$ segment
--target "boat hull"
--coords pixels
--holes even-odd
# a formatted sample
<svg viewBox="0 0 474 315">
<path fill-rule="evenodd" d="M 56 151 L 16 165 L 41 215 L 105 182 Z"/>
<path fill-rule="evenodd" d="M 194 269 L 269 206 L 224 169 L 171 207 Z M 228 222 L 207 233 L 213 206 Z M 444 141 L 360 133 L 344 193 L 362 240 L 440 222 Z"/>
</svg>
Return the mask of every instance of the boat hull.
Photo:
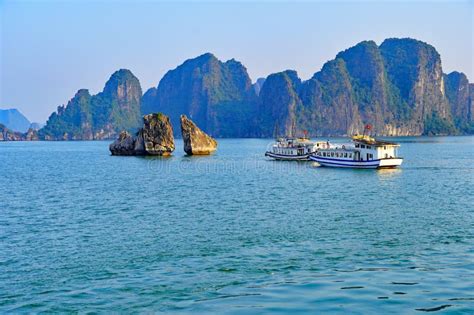
<svg viewBox="0 0 474 315">
<path fill-rule="evenodd" d="M 270 152 L 266 151 L 265 156 L 278 160 L 297 161 L 308 161 L 309 159 L 310 154 L 300 155 L 283 155 Z"/>
<path fill-rule="evenodd" d="M 347 168 L 370 169 L 393 168 L 399 167 L 403 163 L 403 158 L 394 158 L 380 159 L 365 161 L 360 161 L 337 159 L 327 158 L 311 155 L 310 155 L 309 159 L 318 162 L 322 166 L 330 167 Z"/>
</svg>

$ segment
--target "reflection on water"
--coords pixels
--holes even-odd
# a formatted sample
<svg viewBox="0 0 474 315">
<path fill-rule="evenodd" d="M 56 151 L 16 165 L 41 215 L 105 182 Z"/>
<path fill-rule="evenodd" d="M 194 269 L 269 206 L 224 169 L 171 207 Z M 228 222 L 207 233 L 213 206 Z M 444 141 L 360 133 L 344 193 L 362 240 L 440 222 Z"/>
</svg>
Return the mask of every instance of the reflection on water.
<svg viewBox="0 0 474 315">
<path fill-rule="evenodd" d="M 376 173 L 381 180 L 389 180 L 402 175 L 403 169 L 403 163 L 402 166 L 399 168 L 386 168 L 378 169 L 376 172 Z"/>
</svg>

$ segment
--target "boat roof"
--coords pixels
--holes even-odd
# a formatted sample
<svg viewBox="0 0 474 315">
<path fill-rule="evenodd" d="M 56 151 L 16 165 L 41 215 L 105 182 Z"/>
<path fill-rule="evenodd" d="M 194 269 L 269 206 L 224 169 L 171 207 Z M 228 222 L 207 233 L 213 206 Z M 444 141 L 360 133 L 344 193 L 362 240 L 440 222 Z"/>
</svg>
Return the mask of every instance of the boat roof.
<svg viewBox="0 0 474 315">
<path fill-rule="evenodd" d="M 330 141 L 328 140 L 312 140 L 311 138 L 307 137 L 278 137 L 277 139 L 276 137 L 276 142 L 291 141 L 295 142 L 314 143 L 326 143 Z"/>
<path fill-rule="evenodd" d="M 318 149 L 321 151 L 341 151 L 345 152 L 354 151 L 360 151 L 360 150 L 355 148 L 351 146 L 346 146 L 342 147 L 342 146 L 339 147 L 335 146 L 337 147 L 325 148 Z"/>
<path fill-rule="evenodd" d="M 376 146 L 399 146 L 399 144 L 394 142 L 376 139 L 369 136 L 363 135 L 355 135 L 357 136 L 353 136 L 352 139 L 355 142 Z"/>
<path fill-rule="evenodd" d="M 277 142 L 291 142 L 308 144 L 315 143 L 309 138 L 304 138 L 282 137 L 277 139 Z"/>
</svg>

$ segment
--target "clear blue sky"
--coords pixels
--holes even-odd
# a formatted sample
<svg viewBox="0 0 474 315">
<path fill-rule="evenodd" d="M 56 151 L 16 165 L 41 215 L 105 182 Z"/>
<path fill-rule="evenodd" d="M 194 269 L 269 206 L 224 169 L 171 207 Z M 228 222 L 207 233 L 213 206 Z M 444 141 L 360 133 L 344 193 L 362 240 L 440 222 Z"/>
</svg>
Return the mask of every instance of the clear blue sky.
<svg viewBox="0 0 474 315">
<path fill-rule="evenodd" d="M 65 104 L 79 88 L 87 88 L 93 93 L 100 92 L 109 76 L 118 68 L 128 68 L 139 78 L 144 91 L 157 84 L 167 70 L 175 68 L 185 60 L 207 52 L 212 52 L 223 61 L 234 57 L 247 67 L 252 80 L 284 69 L 295 69 L 303 79 L 308 79 L 339 52 L 363 40 L 373 39 L 379 44 L 387 37 L 411 37 L 425 41 L 435 46 L 441 55 L 444 72 L 457 70 L 467 74 L 471 82 L 474 81 L 473 56 L 473 29 L 474 1 L 423 1 L 419 2 L 401 1 L 396 2 L 382 1 L 303 1 L 297 2 L 275 1 L 206 2 L 114 1 L 0 1 L 0 108 L 18 108 L 32 121 L 45 122 L 49 115 L 58 105 Z"/>
</svg>

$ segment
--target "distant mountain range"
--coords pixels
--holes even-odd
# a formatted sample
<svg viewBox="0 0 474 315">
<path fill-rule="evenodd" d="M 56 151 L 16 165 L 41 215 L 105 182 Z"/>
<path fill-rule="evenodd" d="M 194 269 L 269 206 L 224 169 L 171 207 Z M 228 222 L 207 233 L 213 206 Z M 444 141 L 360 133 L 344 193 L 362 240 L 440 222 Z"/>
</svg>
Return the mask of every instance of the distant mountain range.
<svg viewBox="0 0 474 315">
<path fill-rule="evenodd" d="M 373 124 L 373 134 L 391 136 L 424 135 L 474 134 L 474 87 L 463 73 L 455 72 L 443 74 L 440 55 L 432 45 L 413 39 L 386 39 L 379 47 L 374 41 L 365 41 L 337 54 L 334 60 L 329 61 L 307 81 L 302 81 L 294 70 L 289 70 L 273 74 L 252 84 L 246 69 L 242 64 L 234 59 L 224 62 L 209 53 L 187 60 L 175 69 L 168 71 L 156 87 L 148 89 L 143 96 L 139 81 L 129 70 L 120 70 L 114 73 L 107 82 L 103 91 L 96 95 L 90 95 L 88 90 L 80 89 L 66 106 L 61 106 L 49 118 L 46 126 L 39 131 L 40 138 L 53 140 L 106 139 L 114 137 L 123 129 L 131 131 L 139 127 L 141 115 L 156 112 L 162 112 L 169 116 L 174 126 L 178 126 L 181 113 L 187 115 L 204 131 L 215 137 L 269 137 L 294 133 L 295 126 L 297 135 L 306 129 L 311 136 L 328 135 L 349 135 L 362 132 L 365 124 Z"/>
<path fill-rule="evenodd" d="M 30 121 L 17 109 L 0 109 L 0 123 L 10 129 L 17 132 L 23 132 L 21 133 L 27 132 L 31 125 Z"/>
</svg>

